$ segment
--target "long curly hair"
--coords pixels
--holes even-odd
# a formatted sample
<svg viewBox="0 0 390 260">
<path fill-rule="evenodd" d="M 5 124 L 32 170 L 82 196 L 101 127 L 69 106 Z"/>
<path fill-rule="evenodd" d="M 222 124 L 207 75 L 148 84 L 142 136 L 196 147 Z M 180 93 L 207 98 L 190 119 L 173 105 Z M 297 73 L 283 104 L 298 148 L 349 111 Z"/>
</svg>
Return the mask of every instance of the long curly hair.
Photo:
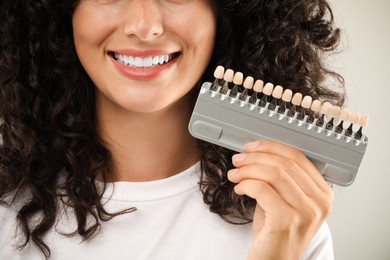
<svg viewBox="0 0 390 260">
<path fill-rule="evenodd" d="M 59 198 L 73 208 L 77 221 L 77 229 L 74 233 L 88 240 L 99 230 L 101 221 L 107 221 L 119 214 L 125 214 L 137 209 L 131 208 L 123 212 L 111 213 L 106 211 L 101 202 L 102 192 L 95 185 L 97 174 L 107 178 L 104 174 L 110 168 L 111 156 L 96 131 L 97 125 L 95 110 L 95 88 L 77 58 L 73 41 L 71 19 L 77 1 L 61 0 L 39 0 L 33 1 L 9 0 L 3 1 L 0 12 L 0 203 L 9 205 L 15 202 L 20 194 L 28 194 L 28 199 L 24 198 L 17 212 L 17 221 L 24 235 L 19 248 L 23 248 L 32 241 L 46 257 L 50 257 L 50 249 L 43 240 L 43 235 L 52 228 L 58 216 Z M 340 39 L 340 30 L 334 26 L 332 10 L 326 0 L 217 0 L 216 4 L 218 20 L 215 48 L 212 59 L 201 81 L 211 81 L 214 67 L 221 65 L 290 89 L 341 105 L 344 100 L 344 83 L 342 77 L 325 66 L 324 55 L 335 50 Z M 238 196 L 233 191 L 233 184 L 228 181 L 226 173 L 232 166 L 231 161 L 232 151 L 200 141 L 202 175 L 199 183 L 205 203 L 209 205 L 211 211 L 231 222 L 244 223 L 251 221 L 251 211 L 255 202 L 244 196 Z M 329 77 L 334 78 L 339 88 L 336 92 L 324 84 Z M 88 225 L 86 217 L 92 217 L 94 222 Z M 39 222 L 32 222 L 38 216 Z"/>
</svg>

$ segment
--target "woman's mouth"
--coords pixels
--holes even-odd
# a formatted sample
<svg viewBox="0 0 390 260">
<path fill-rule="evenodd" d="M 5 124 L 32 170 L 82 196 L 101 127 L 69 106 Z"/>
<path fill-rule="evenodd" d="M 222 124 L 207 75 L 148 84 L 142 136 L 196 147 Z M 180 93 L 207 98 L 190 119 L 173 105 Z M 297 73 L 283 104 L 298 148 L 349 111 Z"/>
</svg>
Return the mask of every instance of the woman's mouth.
<svg viewBox="0 0 390 260">
<path fill-rule="evenodd" d="M 136 56 L 139 54 L 136 53 L 132 55 L 122 53 L 110 52 L 108 53 L 112 59 L 114 65 L 119 72 L 126 77 L 137 80 L 148 80 L 156 78 L 166 71 L 167 71 L 176 63 L 177 59 L 181 54 L 180 52 L 176 52 L 168 54 L 164 54 L 152 53 L 148 54 L 144 53 L 142 55 Z"/>
<path fill-rule="evenodd" d="M 139 68 L 150 68 L 168 63 L 180 55 L 179 52 L 171 53 L 173 54 L 153 55 L 144 57 L 132 56 L 111 52 L 110 54 L 113 58 L 113 59 L 122 64 L 130 67 Z"/>
</svg>

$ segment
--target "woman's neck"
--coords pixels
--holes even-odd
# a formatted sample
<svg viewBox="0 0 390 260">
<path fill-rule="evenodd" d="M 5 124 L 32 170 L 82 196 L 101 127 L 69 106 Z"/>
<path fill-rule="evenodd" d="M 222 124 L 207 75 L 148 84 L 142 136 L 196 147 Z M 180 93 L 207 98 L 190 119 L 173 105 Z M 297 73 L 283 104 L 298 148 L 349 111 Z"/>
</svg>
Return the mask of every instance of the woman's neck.
<svg viewBox="0 0 390 260">
<path fill-rule="evenodd" d="M 158 112 L 148 113 L 136 113 L 124 110 L 116 106 L 108 106 L 101 100 L 97 100 L 97 112 L 99 120 L 100 134 L 103 140 L 112 154 L 111 175 L 114 181 L 132 181 L 134 182 L 155 180 L 169 177 L 186 169 L 195 163 L 200 159 L 196 141 L 189 133 L 187 129 L 189 118 L 191 114 L 191 107 L 189 104 L 189 97 L 185 97 L 170 107 Z"/>
</svg>

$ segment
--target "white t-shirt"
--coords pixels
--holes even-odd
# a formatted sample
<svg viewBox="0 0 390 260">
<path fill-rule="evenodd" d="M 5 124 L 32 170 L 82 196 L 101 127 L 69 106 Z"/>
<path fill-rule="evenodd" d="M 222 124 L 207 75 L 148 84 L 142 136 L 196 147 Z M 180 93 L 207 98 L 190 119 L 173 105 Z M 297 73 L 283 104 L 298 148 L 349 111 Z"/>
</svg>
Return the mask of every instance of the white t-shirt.
<svg viewBox="0 0 390 260">
<path fill-rule="evenodd" d="M 225 222 L 217 215 L 209 211 L 208 206 L 204 204 L 198 184 L 199 178 L 199 163 L 185 171 L 169 178 L 156 181 L 136 183 L 118 182 L 113 185 L 109 185 L 104 195 L 105 207 L 108 212 L 115 212 L 132 206 L 138 209 L 134 212 L 118 216 L 107 222 L 102 222 L 100 232 L 93 238 L 83 242 L 80 236 L 69 237 L 59 234 L 65 232 L 74 232 L 76 225 L 72 211 L 64 211 L 56 225 L 44 238 L 51 250 L 51 259 L 99 259 L 170 260 L 246 260 L 252 237 L 251 224 L 241 225 L 233 225 Z M 31 244 L 21 251 L 15 250 L 13 246 L 15 242 L 15 212 L 0 205 L 0 259 L 15 260 L 22 259 L 27 260 L 43 259 L 43 255 L 36 247 Z M 330 232 L 326 222 L 319 230 L 307 250 L 303 259 L 319 259 L 324 260 L 333 259 L 333 250 Z"/>
</svg>

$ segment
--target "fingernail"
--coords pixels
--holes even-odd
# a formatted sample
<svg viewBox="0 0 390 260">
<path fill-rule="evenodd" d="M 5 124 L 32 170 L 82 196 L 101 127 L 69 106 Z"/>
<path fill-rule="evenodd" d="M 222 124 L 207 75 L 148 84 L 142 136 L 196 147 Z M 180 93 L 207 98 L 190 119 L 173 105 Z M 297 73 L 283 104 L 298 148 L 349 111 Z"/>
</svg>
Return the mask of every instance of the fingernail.
<svg viewBox="0 0 390 260">
<path fill-rule="evenodd" d="M 235 185 L 237 186 L 234 186 L 234 192 L 239 195 L 243 195 L 243 191 L 242 193 L 241 189 L 239 185 Z"/>
<path fill-rule="evenodd" d="M 253 141 L 255 142 L 250 142 L 245 145 L 245 148 L 252 150 L 258 147 L 260 143 L 258 142 L 260 141 Z"/>
<path fill-rule="evenodd" d="M 235 176 L 238 172 L 238 169 L 232 169 L 228 171 L 228 176 L 231 177 Z"/>
<path fill-rule="evenodd" d="M 233 155 L 233 161 L 237 162 L 241 162 L 244 161 L 247 156 L 246 154 L 237 154 Z"/>
</svg>

